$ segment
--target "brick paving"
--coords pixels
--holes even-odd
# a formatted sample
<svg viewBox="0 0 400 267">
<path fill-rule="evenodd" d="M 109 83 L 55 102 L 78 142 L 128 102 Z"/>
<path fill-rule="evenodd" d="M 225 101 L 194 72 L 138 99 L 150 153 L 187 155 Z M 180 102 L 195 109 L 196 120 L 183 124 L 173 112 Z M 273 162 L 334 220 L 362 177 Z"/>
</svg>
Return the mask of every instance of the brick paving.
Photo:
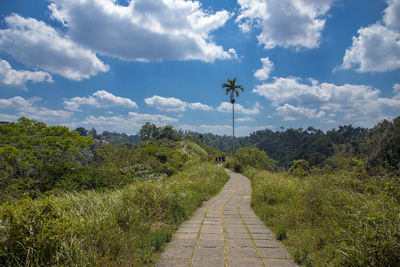
<svg viewBox="0 0 400 267">
<path fill-rule="evenodd" d="M 251 194 L 251 185 L 248 177 L 226 170 L 231 177 L 219 194 L 204 203 L 189 220 L 183 223 L 160 257 L 156 267 L 171 266 L 206 266 L 210 267 L 235 266 L 244 266 L 248 267 L 259 266 L 267 267 L 272 266 L 297 266 L 293 261 L 287 251 L 271 232 L 259 219 L 250 208 Z"/>
</svg>

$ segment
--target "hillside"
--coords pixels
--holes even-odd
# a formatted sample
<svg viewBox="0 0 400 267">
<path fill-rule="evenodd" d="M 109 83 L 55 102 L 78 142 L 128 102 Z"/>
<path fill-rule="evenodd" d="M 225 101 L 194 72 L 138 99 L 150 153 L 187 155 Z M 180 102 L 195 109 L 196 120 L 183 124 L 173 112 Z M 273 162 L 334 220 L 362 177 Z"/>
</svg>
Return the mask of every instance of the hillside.
<svg viewBox="0 0 400 267">
<path fill-rule="evenodd" d="M 176 132 L 170 128 L 162 131 L 161 138 L 152 138 L 144 142 L 133 144 L 94 143 L 92 136 L 81 136 L 76 132 L 61 126 L 50 126 L 23 117 L 17 123 L 0 124 L 0 202 L 0 266 L 97 265 L 121 265 L 137 266 L 152 265 L 159 251 L 172 235 L 182 221 L 188 218 L 200 204 L 218 192 L 229 177 L 219 168 L 207 161 L 208 152 L 190 140 L 186 141 L 185 153 L 182 149 L 183 142 L 167 138 L 177 136 Z"/>
</svg>

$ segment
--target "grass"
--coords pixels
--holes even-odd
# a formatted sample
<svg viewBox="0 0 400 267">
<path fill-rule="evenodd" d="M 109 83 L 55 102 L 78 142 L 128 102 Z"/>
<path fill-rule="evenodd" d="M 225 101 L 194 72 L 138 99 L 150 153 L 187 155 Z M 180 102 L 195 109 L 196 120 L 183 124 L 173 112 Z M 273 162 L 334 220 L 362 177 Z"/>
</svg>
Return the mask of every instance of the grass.
<svg viewBox="0 0 400 267">
<path fill-rule="evenodd" d="M 169 178 L 158 181 L 138 181 L 121 189 L 100 191 L 87 191 L 71 193 L 64 193 L 57 197 L 53 196 L 35 200 L 27 198 L 11 203 L 3 203 L 0 209 L 0 264 L 5 266 L 72 265 L 84 266 L 89 265 L 113 266 L 118 265 L 145 266 L 154 264 L 157 254 L 178 227 L 204 200 L 208 199 L 218 192 L 228 179 L 228 175 L 221 169 L 212 164 L 196 162 L 187 163 L 184 170 Z"/>
<path fill-rule="evenodd" d="M 251 179 L 253 188 L 252 206 L 256 213 L 287 247 L 297 263 L 306 266 L 397 266 L 400 258 L 400 198 L 399 181 L 394 179 L 370 177 L 367 175 L 343 170 L 327 174 L 317 174 L 302 178 L 283 173 L 273 173 L 252 169 L 247 169 L 244 174 Z"/>
<path fill-rule="evenodd" d="M 207 159 L 208 154 L 207 153 L 204 149 L 197 144 L 193 142 L 189 141 L 186 141 L 186 150 L 191 156 L 195 156 L 203 159 Z"/>
</svg>

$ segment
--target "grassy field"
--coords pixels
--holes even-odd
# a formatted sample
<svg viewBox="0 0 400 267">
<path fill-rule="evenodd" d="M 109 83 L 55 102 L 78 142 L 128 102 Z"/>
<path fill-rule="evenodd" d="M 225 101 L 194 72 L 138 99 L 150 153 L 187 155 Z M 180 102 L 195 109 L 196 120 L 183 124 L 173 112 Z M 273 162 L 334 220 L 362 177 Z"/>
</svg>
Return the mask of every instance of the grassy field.
<svg viewBox="0 0 400 267">
<path fill-rule="evenodd" d="M 170 238 L 179 225 L 205 200 L 217 193 L 228 179 L 228 175 L 221 169 L 212 164 L 195 161 L 186 163 L 184 170 L 166 179 L 158 181 L 138 181 L 119 190 L 86 191 L 67 193 L 62 193 L 58 196 L 52 196 L 34 200 L 27 198 L 10 203 L 3 203 L 0 209 L 0 265 L 9 266 L 56 265 L 71 265 L 84 266 L 89 265 L 114 266 L 118 265 L 139 266 L 153 265 L 157 253 Z"/>
<path fill-rule="evenodd" d="M 380 178 L 369 177 L 365 172 L 354 171 L 337 171 L 333 173 L 325 174 L 321 173 L 302 178 L 283 173 L 272 173 L 249 168 L 243 173 L 252 180 L 253 189 L 252 206 L 256 213 L 264 222 L 288 248 L 297 263 L 307 266 L 398 266 L 400 257 L 400 184 L 398 179 Z"/>
</svg>

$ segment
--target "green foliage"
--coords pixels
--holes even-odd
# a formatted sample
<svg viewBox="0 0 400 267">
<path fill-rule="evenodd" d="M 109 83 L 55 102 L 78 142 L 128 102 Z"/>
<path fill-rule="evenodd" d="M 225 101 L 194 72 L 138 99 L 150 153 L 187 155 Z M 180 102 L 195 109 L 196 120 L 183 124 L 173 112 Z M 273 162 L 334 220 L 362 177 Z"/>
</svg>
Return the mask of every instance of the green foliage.
<svg viewBox="0 0 400 267">
<path fill-rule="evenodd" d="M 0 208 L 0 265 L 13 266 L 22 266 L 29 265 L 42 266 L 46 265 L 71 266 L 113 266 L 117 265 L 136 266 L 153 265 L 153 254 L 162 248 L 170 239 L 176 228 L 205 200 L 217 193 L 228 179 L 228 175 L 221 169 L 212 164 L 206 164 L 199 162 L 192 162 L 186 166 L 184 171 L 169 178 L 155 181 L 139 181 L 118 190 L 88 191 L 62 194 L 58 199 L 53 197 L 40 200 L 23 199 L 13 204 L 4 203 Z"/>
<path fill-rule="evenodd" d="M 64 179 L 78 168 L 83 160 L 84 152 L 93 142 L 92 138 L 80 136 L 76 131 L 69 131 L 67 127 L 61 126 L 46 126 L 46 124 L 24 118 L 20 118 L 18 123 L 10 123 L 6 125 L 0 125 L 0 203 L 4 198 L 20 196 L 25 192 L 29 192 L 33 196 L 41 192 L 47 191 L 55 187 L 55 185 Z"/>
<path fill-rule="evenodd" d="M 252 167 L 265 170 L 274 171 L 276 166 L 276 161 L 270 158 L 269 157 L 266 152 L 262 151 L 257 148 L 253 147 L 245 147 L 238 149 L 235 154 L 235 157 L 238 162 L 244 167 Z"/>
<path fill-rule="evenodd" d="M 284 240 L 288 238 L 286 230 L 286 227 L 282 225 L 279 225 L 276 229 L 276 236 L 277 240 L 281 240 L 280 241 Z"/>
<path fill-rule="evenodd" d="M 304 177 L 309 175 L 311 170 L 310 166 L 308 162 L 304 160 L 295 160 L 293 163 L 292 167 L 289 169 L 289 173 L 299 177 Z"/>
<path fill-rule="evenodd" d="M 181 140 L 181 136 L 178 132 L 174 130 L 172 126 L 157 127 L 153 124 L 152 124 L 148 122 L 145 125 L 144 124 L 139 132 L 142 141 L 157 140 L 164 140 L 177 141 Z"/>
<path fill-rule="evenodd" d="M 297 263 L 308 266 L 396 266 L 400 257 L 400 235 L 399 231 L 400 219 L 400 203 L 398 197 L 400 193 L 399 181 L 388 178 L 374 177 L 364 174 L 358 178 L 355 174 L 359 164 L 364 165 L 361 161 L 350 160 L 352 166 L 349 170 L 339 169 L 334 169 L 330 173 L 314 175 L 304 178 L 285 174 L 273 173 L 251 169 L 247 169 L 245 173 L 251 179 L 253 188 L 252 206 L 258 216 L 279 236 L 282 227 L 286 228 L 287 238 L 282 241 L 293 255 Z"/>
<path fill-rule="evenodd" d="M 391 122 L 384 120 L 371 129 L 367 134 L 365 148 L 366 155 L 368 155 L 367 162 L 368 169 L 373 173 L 384 174 L 386 173 L 394 175 L 400 175 L 400 115 Z"/>
<path fill-rule="evenodd" d="M 65 216 L 62 212 L 55 198 L 50 197 L 39 201 L 26 198 L 14 205 L 3 203 L 0 209 L 0 265 L 5 266 L 24 266 L 55 265 L 67 264 L 72 265 L 76 264 L 81 252 L 77 248 L 80 246 L 76 236 L 78 230 L 72 219 Z"/>
</svg>

